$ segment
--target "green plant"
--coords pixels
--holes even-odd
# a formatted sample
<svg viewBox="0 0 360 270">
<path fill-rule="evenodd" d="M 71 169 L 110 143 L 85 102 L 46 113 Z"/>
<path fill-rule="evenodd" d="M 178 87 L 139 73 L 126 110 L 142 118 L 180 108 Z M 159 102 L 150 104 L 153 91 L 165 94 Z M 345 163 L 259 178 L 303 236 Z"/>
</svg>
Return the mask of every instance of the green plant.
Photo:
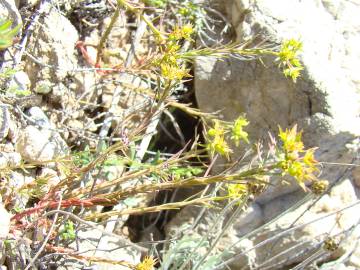
<svg viewBox="0 0 360 270">
<path fill-rule="evenodd" d="M 75 232 L 74 224 L 71 220 L 67 220 L 60 229 L 59 235 L 61 239 L 65 240 L 69 240 L 70 241 L 75 240 L 76 235 Z"/>
<path fill-rule="evenodd" d="M 13 28 L 11 28 L 12 26 L 12 22 L 11 20 L 7 20 L 7 21 L 0 22 L 0 50 L 3 50 L 13 45 L 14 39 L 14 38 L 18 33 L 21 27 L 21 25 L 18 25 Z"/>
<path fill-rule="evenodd" d="M 143 0 L 143 2 L 147 5 L 160 8 L 164 8 L 168 2 L 168 0 Z"/>
</svg>

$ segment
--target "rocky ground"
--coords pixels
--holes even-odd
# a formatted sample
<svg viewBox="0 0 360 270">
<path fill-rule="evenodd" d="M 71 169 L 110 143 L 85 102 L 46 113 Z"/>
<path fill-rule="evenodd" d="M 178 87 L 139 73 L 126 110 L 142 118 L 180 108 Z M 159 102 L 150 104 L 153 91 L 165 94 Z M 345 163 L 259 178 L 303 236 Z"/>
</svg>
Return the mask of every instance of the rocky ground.
<svg viewBox="0 0 360 270">
<path fill-rule="evenodd" d="M 359 152 L 360 142 L 360 80 L 355 59 L 359 59 L 360 5 L 353 1 L 246 1 L 240 0 L 212 1 L 206 10 L 214 25 L 205 25 L 197 38 L 198 47 L 233 40 L 239 42 L 279 44 L 284 39 L 297 37 L 305 44 L 301 59 L 305 69 L 296 84 L 285 78 L 272 58 L 251 61 L 235 58 L 198 57 L 191 72 L 194 80 L 181 85 L 168 101 L 174 107 L 160 110 L 161 114 L 154 113 L 158 101 L 156 80 L 147 67 L 154 50 L 154 37 L 146 29 L 146 23 L 131 12 L 121 10 L 115 22 L 116 1 L 102 0 L 70 1 L 0 0 L 0 18 L 10 18 L 14 24 L 23 26 L 13 46 L 1 52 L 0 143 L 0 185 L 1 191 L 0 212 L 0 269 L 130 269 L 143 269 L 138 265 L 150 251 L 159 260 L 158 269 L 226 269 L 225 264 L 232 269 L 360 269 L 360 208 L 359 204 L 360 188 Z M 306 147 L 319 147 L 316 158 L 321 162 L 321 179 L 329 180 L 330 188 L 320 197 L 311 196 L 294 184 L 270 186 L 240 213 L 224 204 L 211 208 L 189 205 L 177 210 L 139 215 L 128 210 L 137 207 L 155 206 L 183 199 L 197 193 L 200 189 L 181 189 L 142 193 L 122 199 L 118 204 L 85 205 L 88 201 L 69 201 L 66 195 L 84 191 L 87 184 L 94 182 L 93 188 L 86 191 L 91 194 L 96 186 L 102 187 L 100 195 L 128 189 L 140 182 L 145 184 L 154 179 L 140 176 L 135 181 L 120 183 L 109 187 L 105 184 L 144 168 L 134 161 L 156 164 L 159 153 L 173 155 L 179 151 L 202 130 L 197 117 L 188 116 L 186 103 L 206 113 L 218 112 L 219 119 L 231 121 L 244 112 L 250 121 L 248 132 L 252 140 L 266 140 L 268 132 L 277 133 L 279 126 L 290 127 L 297 123 L 302 130 Z M 148 17 L 154 20 L 162 31 L 167 31 L 184 18 L 175 13 L 171 4 L 168 9 L 158 6 L 146 10 Z M 87 220 L 88 215 L 107 213 L 112 210 L 126 213 L 107 219 L 103 216 Z M 110 25 L 112 29 L 99 54 L 99 44 Z M 41 204 L 53 195 L 58 203 L 53 206 Z M 212 168 L 214 174 L 226 160 L 219 158 Z M 230 158 L 235 160 L 242 156 L 244 149 L 238 148 Z M 117 156 L 133 156 L 132 165 Z M 103 159 L 101 166 L 92 166 L 98 159 Z M 130 154 L 126 154 L 122 145 L 128 146 Z M 62 207 L 62 200 L 69 204 Z M 149 5 L 151 1 L 139 1 Z"/>
</svg>

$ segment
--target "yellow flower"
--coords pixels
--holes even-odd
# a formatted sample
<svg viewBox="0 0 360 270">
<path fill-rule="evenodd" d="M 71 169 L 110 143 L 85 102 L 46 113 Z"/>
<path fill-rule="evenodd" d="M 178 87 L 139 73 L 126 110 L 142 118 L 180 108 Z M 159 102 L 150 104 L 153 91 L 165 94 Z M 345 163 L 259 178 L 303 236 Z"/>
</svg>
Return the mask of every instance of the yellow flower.
<svg viewBox="0 0 360 270">
<path fill-rule="evenodd" d="M 214 127 L 208 130 L 207 134 L 212 137 L 220 136 L 224 136 L 225 132 L 224 128 L 221 124 L 219 120 L 215 119 L 214 122 Z"/>
<path fill-rule="evenodd" d="M 236 198 L 240 198 L 244 195 L 247 194 L 248 190 L 248 188 L 247 184 L 237 183 L 239 184 L 229 184 L 227 185 L 228 197 L 236 199 Z"/>
<path fill-rule="evenodd" d="M 303 165 L 301 162 L 295 161 L 296 162 L 292 162 L 287 170 L 288 174 L 294 177 L 298 180 L 300 181 L 304 180 L 305 173 Z"/>
<path fill-rule="evenodd" d="M 282 44 L 280 51 L 278 54 L 278 58 L 276 60 L 281 63 L 280 64 L 283 68 L 283 72 L 286 77 L 290 77 L 292 78 L 295 83 L 296 81 L 300 74 L 300 71 L 304 69 L 300 62 L 298 58 L 298 54 L 302 49 L 302 43 L 299 41 L 292 39 L 289 40 L 285 40 Z"/>
<path fill-rule="evenodd" d="M 243 130 L 243 127 L 247 126 L 250 123 L 243 117 L 241 116 L 236 119 L 232 128 L 232 134 L 231 139 L 234 140 L 236 146 L 238 146 L 241 139 L 249 143 L 248 137 L 248 133 Z"/>
<path fill-rule="evenodd" d="M 302 49 L 302 44 L 300 41 L 293 39 L 289 39 L 291 40 L 286 40 L 282 43 L 280 51 L 278 54 L 279 61 L 283 64 L 291 63 L 291 64 L 295 66 L 300 65 L 300 63 L 297 57 L 299 53 Z"/>
<path fill-rule="evenodd" d="M 171 65 L 167 64 L 163 63 L 165 64 L 161 64 L 161 72 L 163 77 L 168 79 L 171 80 L 181 80 L 185 77 L 190 77 L 192 76 L 188 73 L 189 71 L 190 70 L 183 68 L 181 68 L 175 65 Z"/>
<path fill-rule="evenodd" d="M 289 77 L 292 78 L 293 82 L 296 82 L 298 77 L 300 76 L 300 73 L 303 69 L 303 67 L 297 67 L 289 66 L 289 67 L 284 69 L 283 72 L 285 76 L 285 77 Z"/>
<path fill-rule="evenodd" d="M 283 148 L 286 154 L 287 153 L 298 152 L 302 152 L 304 148 L 303 142 L 301 140 L 301 132 L 297 132 L 297 125 L 296 125 L 290 130 L 286 129 L 284 132 L 279 126 L 279 136 L 283 143 Z"/>
<path fill-rule="evenodd" d="M 221 156 L 225 156 L 228 160 L 229 158 L 229 154 L 233 152 L 232 151 L 225 140 L 223 136 L 216 136 L 209 144 L 210 151 L 214 156 L 215 152 L 221 155 Z"/>
<path fill-rule="evenodd" d="M 187 24 L 182 27 L 182 37 L 187 40 L 192 41 L 191 36 L 194 32 L 194 30 L 192 24 Z"/>
<path fill-rule="evenodd" d="M 176 26 L 174 30 L 169 34 L 169 40 L 174 42 L 179 40 L 181 39 L 185 39 L 191 41 L 192 41 L 191 36 L 193 33 L 194 32 L 193 27 L 191 24 L 187 24 L 182 27 Z"/>
<path fill-rule="evenodd" d="M 143 261 L 136 265 L 136 270 L 153 270 L 156 263 L 157 263 L 157 259 L 155 259 L 151 256 L 146 256 Z"/>
<path fill-rule="evenodd" d="M 315 148 L 311 148 L 313 149 L 308 149 L 305 153 L 304 158 L 303 156 L 303 161 L 306 165 L 311 166 L 313 166 L 317 164 L 318 162 L 315 160 L 314 155 L 314 151 L 317 149 Z"/>
<path fill-rule="evenodd" d="M 301 140 L 301 132 L 297 132 L 297 127 L 296 125 L 290 130 L 287 129 L 284 131 L 280 128 L 279 136 L 283 144 L 281 152 L 279 156 L 280 160 L 279 161 L 278 166 L 282 171 L 282 175 L 288 174 L 294 177 L 300 186 L 306 191 L 305 182 L 309 180 L 312 181 L 316 181 L 317 177 L 313 173 L 320 171 L 317 167 L 318 162 L 314 159 L 314 152 L 316 148 L 309 149 L 305 151 L 304 146 Z"/>
</svg>

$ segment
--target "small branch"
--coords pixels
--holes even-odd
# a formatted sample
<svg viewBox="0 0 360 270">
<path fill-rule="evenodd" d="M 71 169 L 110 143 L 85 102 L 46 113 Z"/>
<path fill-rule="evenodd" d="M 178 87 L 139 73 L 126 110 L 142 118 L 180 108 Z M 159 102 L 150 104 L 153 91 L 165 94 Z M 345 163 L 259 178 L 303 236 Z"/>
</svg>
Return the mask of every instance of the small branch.
<svg viewBox="0 0 360 270">
<path fill-rule="evenodd" d="M 165 210 L 172 210 L 179 209 L 185 206 L 190 205 L 208 205 L 209 202 L 214 201 L 224 200 L 226 197 L 213 197 L 209 198 L 199 198 L 192 200 L 188 201 L 184 201 L 172 203 L 163 204 L 155 206 L 126 209 L 121 211 L 110 211 L 103 213 L 98 213 L 92 214 L 85 216 L 85 220 L 90 220 L 100 218 L 109 218 L 114 216 L 129 215 L 141 215 L 147 213 L 159 212 Z"/>
<path fill-rule="evenodd" d="M 126 267 L 130 269 L 136 269 L 134 265 L 124 261 L 111 260 L 93 256 L 85 256 L 76 254 L 74 250 L 67 248 L 51 246 L 52 245 L 46 245 L 46 250 L 51 252 L 60 253 L 61 255 L 65 255 L 81 260 L 85 260 L 91 262 L 104 263 L 114 265 L 120 265 Z"/>
<path fill-rule="evenodd" d="M 30 269 L 31 265 L 32 267 L 33 265 L 44 249 L 51 236 L 52 233 L 55 227 L 58 216 L 58 213 L 56 213 L 54 217 L 53 223 L 52 224 L 47 235 L 46 236 L 41 246 L 37 252 L 26 267 L 25 270 L 26 270 Z M 61 206 L 62 198 L 60 195 L 60 198 L 57 209 L 58 211 Z"/>
<path fill-rule="evenodd" d="M 99 66 L 102 55 L 104 45 L 109 36 L 112 29 L 114 25 L 120 14 L 120 5 L 117 5 L 115 12 L 111 19 L 110 23 L 106 30 L 102 36 L 99 43 L 97 47 L 97 53 L 96 58 L 95 67 L 98 67 Z"/>
</svg>

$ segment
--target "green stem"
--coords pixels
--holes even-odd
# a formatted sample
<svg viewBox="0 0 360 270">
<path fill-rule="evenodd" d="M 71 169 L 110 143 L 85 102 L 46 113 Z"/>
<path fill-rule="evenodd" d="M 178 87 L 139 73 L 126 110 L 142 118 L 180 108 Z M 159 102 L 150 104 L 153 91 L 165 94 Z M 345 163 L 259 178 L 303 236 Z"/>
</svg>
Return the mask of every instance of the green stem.
<svg viewBox="0 0 360 270">
<path fill-rule="evenodd" d="M 97 48 L 96 65 L 99 64 L 102 54 L 104 45 L 109 36 L 112 29 L 114 25 L 120 14 L 120 5 L 118 5 L 113 16 L 112 17 L 109 25 L 106 30 L 102 36 L 98 45 Z"/>
</svg>

